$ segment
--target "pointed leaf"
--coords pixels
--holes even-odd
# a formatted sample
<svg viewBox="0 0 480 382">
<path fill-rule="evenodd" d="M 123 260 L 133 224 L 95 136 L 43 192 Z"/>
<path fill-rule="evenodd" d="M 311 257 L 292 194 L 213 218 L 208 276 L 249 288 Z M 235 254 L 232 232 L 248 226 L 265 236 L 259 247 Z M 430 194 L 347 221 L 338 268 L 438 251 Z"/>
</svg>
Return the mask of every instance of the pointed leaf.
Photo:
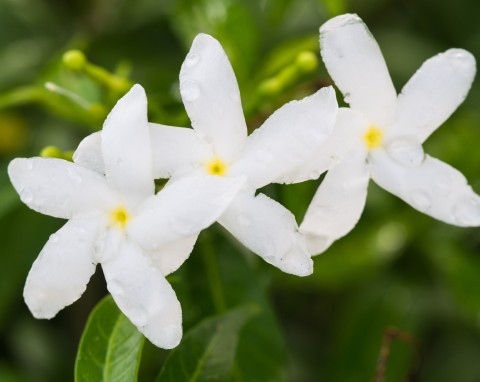
<svg viewBox="0 0 480 382">
<path fill-rule="evenodd" d="M 123 381 L 128 382 L 137 380 L 137 375 L 144 339 L 143 335 L 136 328 L 120 311 L 111 297 L 107 296 L 93 310 L 89 318 L 81 339 L 75 366 L 75 382 L 92 381 L 113 381 L 118 382 Z"/>
</svg>

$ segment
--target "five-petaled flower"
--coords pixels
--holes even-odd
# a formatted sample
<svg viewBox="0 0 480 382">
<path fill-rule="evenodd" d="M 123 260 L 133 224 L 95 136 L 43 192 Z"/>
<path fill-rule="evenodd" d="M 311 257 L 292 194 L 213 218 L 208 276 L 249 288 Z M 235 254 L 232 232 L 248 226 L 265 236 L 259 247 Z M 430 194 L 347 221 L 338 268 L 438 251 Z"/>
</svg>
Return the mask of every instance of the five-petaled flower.
<svg viewBox="0 0 480 382">
<path fill-rule="evenodd" d="M 77 300 L 84 291 L 97 263 L 101 263 L 109 291 L 122 311 L 153 344 L 165 348 L 172 348 L 180 342 L 182 331 L 182 318 L 180 304 L 165 276 L 176 269 L 190 253 L 199 231 L 213 223 L 229 204 L 243 184 L 242 178 L 229 179 L 218 177 L 193 177 L 170 184 L 155 196 L 151 149 L 147 116 L 147 102 L 143 87 L 136 85 L 116 105 L 107 119 L 101 132 L 102 144 L 99 154 L 103 164 L 103 173 L 64 160 L 49 158 L 14 159 L 9 166 L 9 176 L 23 202 L 38 212 L 69 220 L 59 231 L 51 236 L 35 262 L 28 276 L 24 291 L 25 301 L 36 318 L 52 318 L 61 309 Z"/>
<path fill-rule="evenodd" d="M 151 124 L 152 149 L 154 153 L 154 174 L 156 178 L 171 178 L 171 183 L 191 176 L 229 178 L 246 177 L 247 181 L 244 189 L 240 191 L 218 221 L 248 248 L 285 272 L 303 276 L 312 273 L 313 265 L 303 237 L 298 231 L 298 226 L 292 213 L 280 204 L 262 194 L 255 195 L 256 190 L 282 177 L 292 169 L 302 164 L 321 148 L 330 135 L 336 119 L 337 105 L 334 91 L 331 87 L 322 89 L 313 95 L 300 101 L 293 101 L 280 108 L 259 128 L 248 136 L 237 82 L 232 67 L 220 43 L 209 35 L 200 34 L 195 39 L 182 67 L 180 75 L 180 92 L 187 112 L 191 120 L 193 129 Z M 92 166 L 92 157 L 96 158 L 100 145 L 100 136 L 95 134 L 85 138 L 73 160 Z M 100 172 L 103 165 L 96 160 L 94 165 Z"/>
<path fill-rule="evenodd" d="M 310 250 L 314 253 L 321 253 L 335 240 L 349 232 L 356 224 L 364 208 L 370 176 L 380 186 L 394 194 L 418 210 L 439 220 L 459 226 L 480 226 L 480 197 L 474 193 L 461 173 L 443 162 L 424 154 L 422 144 L 455 110 L 467 95 L 476 71 L 475 60 L 471 54 L 461 49 L 450 49 L 427 60 L 404 87 L 398 97 L 389 75 L 384 59 L 376 42 L 359 16 L 347 14 L 333 18 L 323 25 L 320 30 L 321 55 L 331 76 L 349 104 L 351 111 L 327 144 L 329 152 L 342 151 L 348 145 L 348 153 L 326 176 L 315 196 L 299 229 L 306 235 Z M 326 157 L 322 154 L 313 159 L 310 164 L 296 171 L 300 173 L 325 168 Z"/>
</svg>

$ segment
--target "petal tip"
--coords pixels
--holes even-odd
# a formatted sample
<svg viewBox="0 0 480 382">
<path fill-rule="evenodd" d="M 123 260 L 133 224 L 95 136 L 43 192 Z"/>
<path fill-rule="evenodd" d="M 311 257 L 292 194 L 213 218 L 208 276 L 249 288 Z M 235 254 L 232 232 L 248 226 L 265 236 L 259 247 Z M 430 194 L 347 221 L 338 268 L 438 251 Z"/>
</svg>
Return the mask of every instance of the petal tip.
<svg viewBox="0 0 480 382">
<path fill-rule="evenodd" d="M 460 73 L 467 73 L 475 72 L 476 68 L 476 62 L 475 58 L 473 54 L 463 49 L 453 48 L 448 50 L 444 53 L 448 58 L 454 68 Z"/>
<path fill-rule="evenodd" d="M 324 23 L 320 28 L 320 33 L 330 32 L 331 31 L 348 26 L 352 24 L 363 23 L 362 19 L 356 14 L 344 14 L 333 18 Z"/>
</svg>

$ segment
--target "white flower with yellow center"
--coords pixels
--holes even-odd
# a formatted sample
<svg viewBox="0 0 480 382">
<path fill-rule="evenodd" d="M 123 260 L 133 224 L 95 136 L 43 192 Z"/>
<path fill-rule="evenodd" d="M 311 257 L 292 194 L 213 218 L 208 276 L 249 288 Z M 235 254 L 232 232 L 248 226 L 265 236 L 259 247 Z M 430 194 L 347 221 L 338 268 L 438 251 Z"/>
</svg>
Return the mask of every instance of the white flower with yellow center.
<svg viewBox="0 0 480 382">
<path fill-rule="evenodd" d="M 196 38 L 182 66 L 180 77 L 180 92 L 193 128 L 180 128 L 151 124 L 152 147 L 154 158 L 154 174 L 157 179 L 171 177 L 173 181 L 191 176 L 229 178 L 247 176 L 247 185 L 236 197 L 218 221 L 243 244 L 268 262 L 289 273 L 305 276 L 312 272 L 312 262 L 303 237 L 298 231 L 298 227 L 293 214 L 278 203 L 263 194 L 254 195 L 256 190 L 270 183 L 304 162 L 320 149 L 333 130 L 337 109 L 335 94 L 331 87 L 323 89 L 301 101 L 290 102 L 275 112 L 263 125 L 248 137 L 237 81 L 228 58 L 218 41 L 208 35 L 200 34 Z M 100 145 L 99 134 L 88 137 L 81 145 L 74 160 L 93 166 L 102 172 L 102 164 L 94 159 Z"/>
<path fill-rule="evenodd" d="M 101 132 L 102 144 L 98 154 L 102 161 L 104 174 L 64 160 L 49 158 L 21 158 L 13 160 L 9 166 L 9 176 L 22 201 L 34 210 L 52 216 L 69 220 L 59 231 L 51 236 L 30 270 L 24 290 L 25 301 L 36 318 L 52 318 L 61 309 L 77 300 L 83 293 L 97 263 L 101 264 L 107 283 L 107 288 L 122 311 L 153 344 L 165 348 L 172 348 L 180 342 L 182 331 L 182 318 L 180 305 L 173 290 L 164 277 L 175 270 L 189 254 L 199 231 L 213 223 L 228 205 L 243 184 L 240 179 L 228 179 L 217 177 L 184 179 L 170 185 L 155 196 L 150 137 L 147 119 L 147 102 L 143 87 L 136 85 L 116 105 L 107 119 Z"/>
<path fill-rule="evenodd" d="M 348 145 L 349 151 L 335 168 L 330 170 L 319 188 L 299 229 L 306 235 L 310 250 L 314 253 L 321 253 L 335 240 L 349 232 L 356 224 L 364 208 L 370 177 L 380 186 L 405 201 L 416 209 L 441 221 L 460 226 L 480 226 L 480 198 L 473 191 L 461 173 L 443 162 L 424 154 L 422 144 L 455 110 L 467 95 L 476 71 L 475 60 L 471 54 L 461 49 L 450 49 L 427 60 L 404 87 L 398 97 L 390 77 L 380 49 L 364 23 L 357 15 L 346 14 L 329 20 L 320 29 L 321 54 L 329 73 L 349 104 L 351 109 L 338 130 L 327 144 L 329 151 L 342 150 Z M 326 156 L 321 153 L 306 166 L 297 170 L 296 176 L 300 178 L 310 171 L 325 168 Z"/>
</svg>

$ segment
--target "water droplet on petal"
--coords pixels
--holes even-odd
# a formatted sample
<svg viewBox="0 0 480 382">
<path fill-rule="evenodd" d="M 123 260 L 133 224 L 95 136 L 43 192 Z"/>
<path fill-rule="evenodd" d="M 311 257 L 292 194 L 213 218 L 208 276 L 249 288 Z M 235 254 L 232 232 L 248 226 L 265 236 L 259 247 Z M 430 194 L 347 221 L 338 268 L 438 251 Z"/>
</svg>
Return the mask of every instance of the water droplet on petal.
<svg viewBox="0 0 480 382">
<path fill-rule="evenodd" d="M 258 150 L 255 152 L 255 156 L 260 162 L 267 163 L 271 162 L 273 160 L 273 156 L 269 151 L 265 150 Z"/>
<path fill-rule="evenodd" d="M 199 57 L 198 55 L 193 53 L 189 53 L 186 57 L 184 63 L 185 67 L 190 68 L 191 68 L 197 65 L 200 59 L 200 55 Z"/>
<path fill-rule="evenodd" d="M 26 189 L 20 193 L 20 197 L 23 203 L 28 204 L 32 202 L 34 198 L 33 195 L 33 194 L 30 190 Z"/>
<path fill-rule="evenodd" d="M 82 183 L 83 178 L 82 177 L 76 169 L 70 168 L 68 170 L 68 175 L 71 180 L 75 183 L 78 184 Z"/>
<path fill-rule="evenodd" d="M 453 212 L 455 219 L 459 224 L 467 226 L 472 225 L 476 225 L 480 224 L 480 202 L 477 198 L 469 197 L 471 198 L 466 198 L 457 202 L 454 206 Z"/>
<path fill-rule="evenodd" d="M 146 310 L 141 307 L 135 307 L 130 310 L 130 312 L 129 316 L 133 324 L 141 327 L 146 325 L 148 321 L 148 314 Z"/>
<path fill-rule="evenodd" d="M 389 143 L 386 148 L 389 155 L 393 159 L 398 163 L 405 166 L 412 167 L 417 166 L 423 162 L 425 156 L 422 145 L 418 142 L 412 139 L 403 138 L 399 138 Z"/>
<path fill-rule="evenodd" d="M 428 210 L 431 205 L 432 202 L 430 197 L 429 197 L 427 193 L 421 190 L 417 190 L 412 193 L 412 201 L 414 206 L 421 211 Z"/>
<path fill-rule="evenodd" d="M 199 98 L 200 93 L 200 89 L 199 86 L 196 81 L 192 80 L 187 80 L 181 84 L 180 91 L 183 100 L 187 102 L 192 102 Z"/>
<path fill-rule="evenodd" d="M 31 171 L 31 169 L 32 171 L 34 167 L 34 163 L 33 160 L 27 160 L 26 163 L 26 169 Z"/>
<path fill-rule="evenodd" d="M 194 228 L 192 223 L 190 220 L 181 218 L 176 218 L 178 219 L 172 219 L 171 222 L 171 227 L 174 232 L 181 235 L 186 235 L 193 234 L 194 232 Z"/>
<path fill-rule="evenodd" d="M 251 219 L 245 215 L 238 215 L 237 220 L 238 224 L 243 227 L 249 227 L 251 224 Z"/>
<path fill-rule="evenodd" d="M 110 293 L 118 295 L 124 293 L 124 287 L 121 282 L 116 279 L 112 279 L 107 281 L 108 291 L 109 289 Z"/>
</svg>

